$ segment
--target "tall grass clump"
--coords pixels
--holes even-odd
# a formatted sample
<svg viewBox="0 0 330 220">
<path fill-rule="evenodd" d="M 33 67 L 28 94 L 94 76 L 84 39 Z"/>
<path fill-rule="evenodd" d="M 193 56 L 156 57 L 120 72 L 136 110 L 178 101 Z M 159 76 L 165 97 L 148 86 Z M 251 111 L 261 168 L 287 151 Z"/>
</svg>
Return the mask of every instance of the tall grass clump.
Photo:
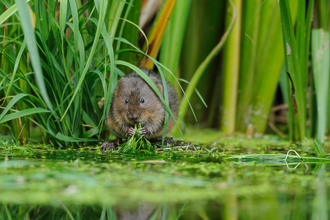
<svg viewBox="0 0 330 220">
<path fill-rule="evenodd" d="M 127 72 L 133 70 L 141 74 L 152 88 L 156 88 L 137 66 L 138 62 L 136 55 L 143 56 L 148 56 L 151 62 L 155 63 L 164 79 L 161 69 L 169 70 L 153 58 L 142 52 L 138 47 L 137 36 L 130 38 L 133 43 L 121 36 L 128 36 L 123 30 L 132 31 L 128 24 L 138 30 L 131 33 L 138 35 L 141 30 L 134 22 L 138 23 L 139 10 L 133 10 L 135 0 L 116 0 L 109 2 L 105 0 L 97 1 L 89 1 L 83 4 L 79 1 L 70 0 L 59 3 L 55 2 L 42 3 L 37 1 L 28 4 L 21 0 L 0 5 L 7 10 L 0 15 L 2 38 L 1 44 L 6 46 L 0 50 L 1 59 L 0 80 L 0 92 L 5 96 L 1 101 L 0 124 L 15 123 L 25 117 L 41 128 L 45 140 L 50 139 L 55 145 L 66 146 L 83 142 L 97 141 L 106 134 L 104 122 L 108 114 L 111 102 L 117 83 L 117 77 L 125 75 L 123 71 Z M 168 106 L 168 98 L 165 90 L 162 98 L 167 110 L 166 117 L 173 116 Z M 17 136 L 24 133 L 23 128 L 27 124 L 21 124 L 13 135 Z M 142 1 L 136 1 L 136 8 L 140 7 Z M 133 56 L 123 56 L 123 54 L 133 54 Z M 127 21 L 130 17 L 135 21 Z M 167 14 L 171 16 L 171 9 Z M 129 63 L 134 58 L 133 64 Z M 156 93 L 161 96 L 157 89 Z"/>
<path fill-rule="evenodd" d="M 298 1 L 298 7 L 296 31 L 295 33 L 294 30 L 290 8 L 288 0 L 279 0 L 280 7 L 283 38 L 283 45 L 285 53 L 285 60 L 289 83 L 288 82 L 290 98 L 288 98 L 289 104 L 289 118 L 290 136 L 291 140 L 299 142 L 305 138 L 306 132 L 306 102 L 306 95 L 308 84 L 308 63 L 310 43 L 310 36 L 312 17 L 313 5 L 314 1 L 309 1 L 307 6 L 305 1 Z"/>
<path fill-rule="evenodd" d="M 114 50 L 112 45 L 118 24 L 118 20 L 109 22 L 109 19 L 120 16 L 125 2 L 121 1 L 112 1 L 109 6 L 107 1 L 102 0 L 95 3 L 91 0 L 82 6 L 75 1 L 62 2 L 58 11 L 56 2 L 50 2 L 46 4 L 35 2 L 30 6 L 36 18 L 35 30 L 32 27 L 29 8 L 25 1 L 17 1 L 18 14 L 14 10 L 9 18 L 18 17 L 18 23 L 14 25 L 8 25 L 8 31 L 14 32 L 14 36 L 5 38 L 6 45 L 18 53 L 9 53 L 3 50 L 1 51 L 7 63 L 14 68 L 8 70 L 8 72 L 0 71 L 1 76 L 5 83 L 6 99 L 11 99 L 0 115 L 0 122 L 4 123 L 15 118 L 26 116 L 46 132 L 56 144 L 61 146 L 85 141 L 93 141 L 92 137 L 96 137 L 104 131 L 103 120 L 109 108 L 111 95 L 116 85 L 117 75 L 122 73 L 114 66 Z M 27 109 L 14 111 L 13 105 L 22 101 L 27 105 Z M 31 92 L 23 89 L 17 83 L 20 79 L 30 86 Z M 105 95 L 105 104 L 102 112 L 97 102 Z M 16 65 L 22 60 L 26 62 L 28 72 Z M 101 94 L 97 96 L 96 87 L 102 87 Z M 22 27 L 23 32 L 15 32 L 16 27 Z M 108 79 L 109 69 L 111 74 L 108 86 L 105 79 Z M 15 35 L 22 36 L 20 42 Z M 16 5 L 8 5 L 9 10 Z M 14 93 L 13 98 L 7 94 Z M 88 12 L 88 17 L 82 16 Z M 15 50 L 19 45 L 20 51 Z M 32 60 L 29 63 L 28 57 Z"/>
<path fill-rule="evenodd" d="M 226 44 L 224 51 L 222 62 L 223 67 L 221 72 L 222 76 L 221 91 L 214 93 L 219 97 L 218 101 L 221 112 L 221 122 L 220 129 L 228 134 L 232 134 L 236 131 L 247 132 L 251 135 L 256 134 L 262 134 L 266 131 L 269 113 L 272 106 L 284 57 L 282 44 L 280 14 L 278 1 L 274 0 L 268 1 L 245 1 L 241 2 L 237 5 L 238 17 L 240 22 L 235 22 L 236 30 L 236 36 L 231 35 L 233 45 Z M 298 1 L 290 1 L 290 5 L 296 5 Z M 236 52 L 232 53 L 234 47 Z"/>
<path fill-rule="evenodd" d="M 204 61 L 209 60 L 211 52 L 219 43 L 223 35 L 226 40 L 229 36 L 224 34 L 228 29 L 224 23 L 225 17 L 232 6 L 228 5 L 230 1 L 205 1 L 191 0 L 190 9 L 188 15 L 186 28 L 183 39 L 181 56 L 179 60 L 177 75 L 184 80 L 191 82 L 194 76 L 201 75 L 192 87 L 196 88 L 207 104 L 208 108 L 204 107 L 197 93 L 192 93 L 190 100 L 191 104 L 195 111 L 195 115 L 191 111 L 182 109 L 181 118 L 182 116 L 186 123 L 196 123 L 195 116 L 196 116 L 198 123 L 204 123 L 206 122 L 211 111 L 210 105 L 215 97 L 212 93 L 216 85 L 214 83 L 218 75 L 217 71 L 219 64 L 219 53 L 214 54 L 214 56 L 207 65 L 203 65 L 203 69 L 199 69 Z M 189 84 L 184 84 L 184 88 L 188 89 Z M 200 71 L 202 75 L 195 73 Z"/>
<path fill-rule="evenodd" d="M 163 79 L 165 78 L 173 84 L 181 99 L 179 117 L 189 123 L 197 121 L 211 127 L 216 127 L 230 135 L 237 131 L 256 135 L 265 133 L 271 108 L 278 85 L 280 74 L 283 69 L 280 81 L 281 91 L 288 106 L 288 123 L 290 140 L 300 142 L 309 134 L 318 138 L 315 146 L 321 146 L 330 128 L 329 105 L 330 101 L 329 90 L 329 3 L 325 0 L 315 1 L 285 0 L 226 1 L 170 0 L 163 2 L 157 14 L 148 15 L 155 18 L 150 26 L 138 27 L 141 11 L 147 1 L 137 0 L 118 0 L 42 2 L 36 1 L 11 0 L 0 2 L 0 134 L 11 132 L 23 145 L 31 135 L 31 127 L 40 127 L 44 140 L 50 139 L 53 143 L 60 146 L 77 145 L 83 142 L 96 141 L 107 136 L 104 124 L 117 83 L 117 78 L 123 76 L 138 66 L 144 68 L 157 69 Z M 314 26 L 319 29 L 311 30 L 313 11 L 315 11 Z M 177 76 L 186 86 L 177 86 Z M 162 98 L 167 108 L 168 98 L 165 94 Z M 311 76 L 309 72 L 309 55 L 311 55 Z M 193 107 L 195 111 L 188 111 L 188 106 Z M 170 116 L 169 110 L 165 117 L 167 121 Z"/>
<path fill-rule="evenodd" d="M 268 123 L 268 118 L 273 102 L 284 58 L 282 44 L 280 15 L 278 1 L 262 1 L 258 7 L 244 7 L 244 16 L 248 16 L 244 20 L 243 26 L 242 41 L 241 66 L 240 71 L 240 80 L 238 94 L 238 105 L 236 129 L 239 131 L 248 131 L 247 127 L 252 127 L 256 136 L 265 133 Z M 296 5 L 298 1 L 290 1 L 290 5 Z M 250 82 L 244 79 L 253 81 L 252 87 L 247 84 Z M 258 31 L 252 29 L 255 25 Z M 247 92 L 249 96 L 245 95 Z M 251 71 L 252 67 L 254 71 Z"/>
<path fill-rule="evenodd" d="M 91 141 L 89 138 L 101 133 L 104 128 L 100 122 L 104 114 L 100 110 L 95 92 L 96 86 L 102 86 L 104 94 L 109 100 L 108 92 L 114 85 L 110 83 L 106 87 L 107 69 L 110 63 L 112 76 L 116 76 L 114 65 L 114 54 L 112 46 L 112 41 L 107 33 L 111 31 L 106 29 L 105 21 L 106 15 L 118 3 L 114 0 L 108 8 L 107 1 L 102 0 L 96 4 L 89 2 L 84 5 L 78 5 L 76 1 L 62 2 L 58 11 L 56 2 L 51 1 L 47 4 L 32 2 L 30 11 L 26 1 L 16 1 L 16 5 L 7 5 L 8 11 L 17 6 L 18 12 L 13 10 L 8 21 L 17 19 L 17 23 L 5 23 L 7 30 L 14 36 L 5 36 L 4 43 L 15 52 L 11 53 L 3 50 L 1 52 L 10 67 L 6 72 L 0 70 L 1 77 L 4 81 L 4 89 L 8 103 L 0 116 L 0 122 L 3 123 L 16 118 L 27 116 L 50 136 L 53 141 L 60 146 L 66 145 L 70 142 L 77 143 L 83 141 Z M 100 50 L 106 44 L 106 52 L 102 51 L 104 59 L 96 60 L 92 59 Z M 15 110 L 14 105 L 24 103 L 28 108 Z M 34 29 L 31 20 L 31 14 L 37 18 Z M 18 81 L 24 81 L 29 89 L 18 85 Z M 82 15 L 86 12 L 92 12 L 88 18 Z M 99 39 L 104 39 L 104 43 L 99 45 Z M 25 64 L 24 68 L 17 64 L 21 62 Z"/>
</svg>

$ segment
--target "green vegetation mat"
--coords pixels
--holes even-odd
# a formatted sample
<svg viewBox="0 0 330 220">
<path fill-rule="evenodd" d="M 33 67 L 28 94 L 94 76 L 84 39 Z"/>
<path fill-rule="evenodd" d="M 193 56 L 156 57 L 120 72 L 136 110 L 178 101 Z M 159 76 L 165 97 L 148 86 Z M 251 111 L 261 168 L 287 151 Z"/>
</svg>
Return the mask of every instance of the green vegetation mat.
<svg viewBox="0 0 330 220">
<path fill-rule="evenodd" d="M 91 212 L 87 210 L 94 206 L 93 212 L 99 219 L 102 213 L 114 214 L 113 208 L 127 209 L 141 206 L 150 207 L 154 214 L 162 210 L 162 216 L 181 216 L 188 219 L 190 215 L 210 219 L 214 216 L 224 216 L 232 208 L 234 215 L 249 215 L 244 219 L 259 218 L 272 213 L 275 219 L 281 219 L 291 215 L 303 207 L 309 207 L 301 211 L 304 216 L 311 217 L 319 209 L 329 210 L 326 205 L 328 201 L 326 192 L 330 185 L 329 172 L 329 158 L 316 158 L 313 142 L 307 140 L 300 146 L 293 145 L 274 136 L 267 136 L 252 140 L 237 136 L 233 138 L 212 136 L 212 131 L 200 132 L 194 136 L 197 140 L 199 135 L 205 135 L 212 143 L 198 144 L 191 142 L 184 146 L 155 150 L 152 156 L 124 154 L 113 151 L 102 153 L 99 146 L 84 147 L 79 149 L 56 150 L 49 146 L 29 146 L 21 147 L 15 146 L 9 141 L 2 141 L 0 152 L 0 199 L 3 204 L 0 210 L 3 216 L 17 215 L 19 208 L 13 210 L 15 206 L 33 207 L 22 213 L 32 212 L 37 207 L 42 210 L 59 209 L 64 216 L 72 215 L 77 220 L 77 206 L 81 217 Z M 287 152 L 293 148 L 300 156 L 291 151 L 285 160 Z M 327 152 L 330 145 L 326 141 L 325 146 Z M 195 141 L 188 134 L 187 139 Z M 326 191 L 318 193 L 320 188 Z M 55 215 L 54 219 L 60 217 Z"/>
</svg>

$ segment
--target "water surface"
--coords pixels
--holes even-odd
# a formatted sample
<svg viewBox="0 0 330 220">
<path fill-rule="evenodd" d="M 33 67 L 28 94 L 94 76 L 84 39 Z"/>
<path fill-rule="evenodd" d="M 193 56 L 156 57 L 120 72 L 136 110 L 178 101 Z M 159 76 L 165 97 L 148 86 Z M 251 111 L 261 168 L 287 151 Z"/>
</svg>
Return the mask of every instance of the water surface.
<svg viewBox="0 0 330 220">
<path fill-rule="evenodd" d="M 0 152 L 0 199 L 3 203 L 0 207 L 0 218 L 22 219 L 27 216 L 32 219 L 187 219 L 326 219 L 329 215 L 328 203 L 329 187 L 329 165 L 326 160 L 322 161 L 302 159 L 278 157 L 256 156 L 240 158 L 230 158 L 234 155 L 251 154 L 284 154 L 290 149 L 294 149 L 304 158 L 316 156 L 311 144 L 307 143 L 301 146 L 291 145 L 287 142 L 269 138 L 252 140 L 236 139 L 220 139 L 207 145 L 195 145 L 196 150 L 187 150 L 180 148 L 167 151 L 157 151 L 153 156 L 127 155 L 111 152 L 104 154 L 96 147 L 86 147 L 78 149 L 56 150 L 46 146 L 30 146 L 22 147 L 4 146 Z"/>
</svg>

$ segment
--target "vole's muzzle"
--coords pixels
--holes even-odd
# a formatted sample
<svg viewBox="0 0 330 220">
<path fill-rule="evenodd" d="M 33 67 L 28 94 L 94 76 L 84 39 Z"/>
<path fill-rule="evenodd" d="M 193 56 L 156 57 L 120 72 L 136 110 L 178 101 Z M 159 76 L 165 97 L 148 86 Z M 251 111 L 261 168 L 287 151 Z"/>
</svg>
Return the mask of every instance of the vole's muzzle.
<svg viewBox="0 0 330 220">
<path fill-rule="evenodd" d="M 137 113 L 133 112 L 135 113 L 127 112 L 126 117 L 127 115 L 127 119 L 131 122 L 135 124 L 137 121 L 138 123 L 138 117 Z"/>
</svg>

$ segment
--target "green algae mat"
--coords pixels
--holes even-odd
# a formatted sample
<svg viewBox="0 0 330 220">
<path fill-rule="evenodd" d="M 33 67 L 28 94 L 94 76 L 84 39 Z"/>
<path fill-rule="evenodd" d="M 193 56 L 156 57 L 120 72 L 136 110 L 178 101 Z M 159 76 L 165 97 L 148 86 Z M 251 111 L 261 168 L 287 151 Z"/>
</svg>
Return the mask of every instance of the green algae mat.
<svg viewBox="0 0 330 220">
<path fill-rule="evenodd" d="M 21 147 L 13 145 L 8 141 L 2 141 L 0 149 L 0 219 L 327 219 L 329 215 L 329 208 L 330 160 L 317 158 L 311 140 L 297 147 L 270 135 L 262 138 L 252 140 L 241 138 L 218 138 L 207 144 L 195 144 L 191 142 L 185 146 L 157 150 L 151 155 L 135 155 L 112 152 L 102 153 L 98 146 L 85 147 L 78 149 L 56 150 L 49 146 L 34 145 Z M 198 141 L 198 134 L 193 137 Z M 325 153 L 329 151 L 326 145 Z"/>
</svg>

